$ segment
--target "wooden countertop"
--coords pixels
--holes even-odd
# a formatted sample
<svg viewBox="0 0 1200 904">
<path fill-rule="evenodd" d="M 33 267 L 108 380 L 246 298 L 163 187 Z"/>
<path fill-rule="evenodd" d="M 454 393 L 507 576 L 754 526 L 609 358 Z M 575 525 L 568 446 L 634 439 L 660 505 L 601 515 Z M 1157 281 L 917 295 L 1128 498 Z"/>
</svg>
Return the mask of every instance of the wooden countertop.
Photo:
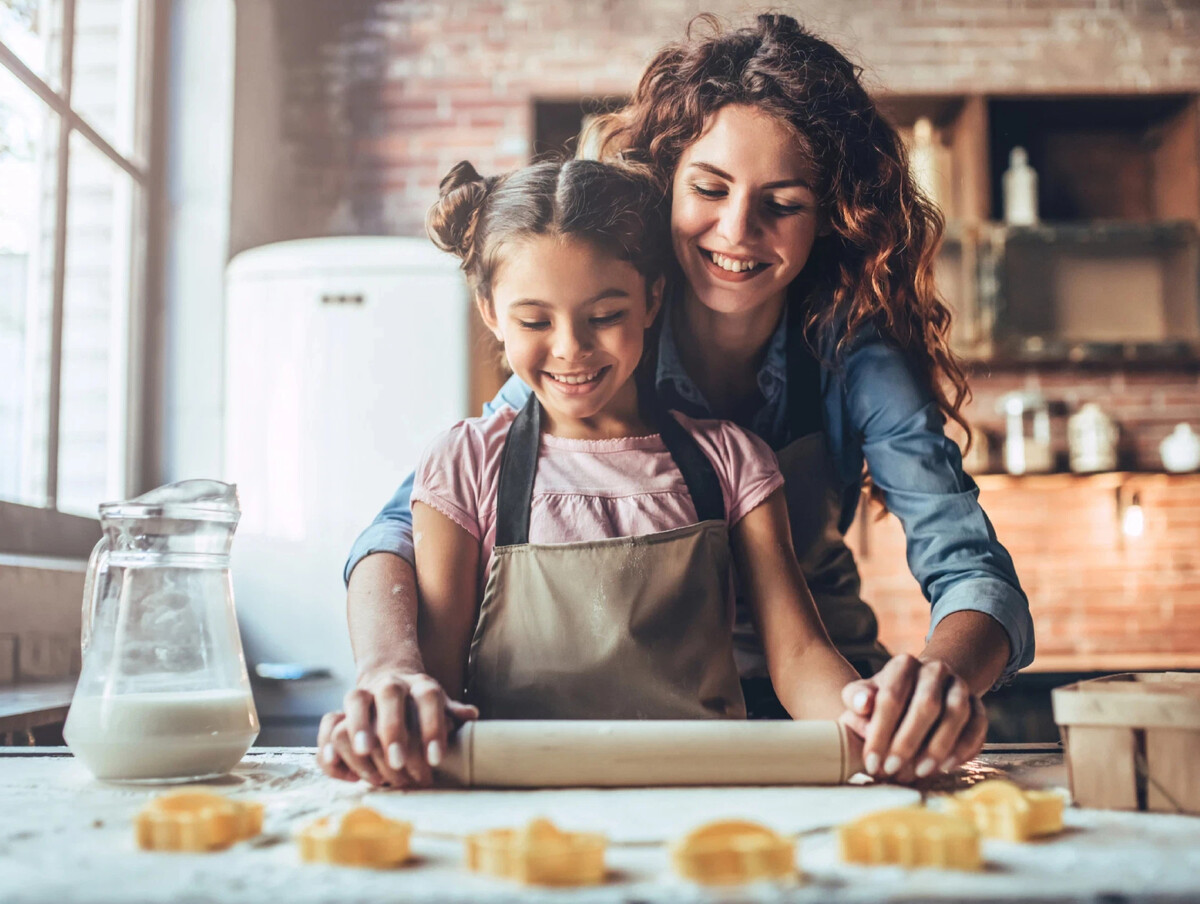
<svg viewBox="0 0 1200 904">
<path fill-rule="evenodd" d="M 738 901 L 855 902 L 930 900 L 1154 901 L 1181 900 L 1195 894 L 1200 868 L 1200 819 L 1182 816 L 1067 809 L 1065 833 L 1035 844 L 983 843 L 988 868 L 978 873 L 851 867 L 838 862 L 832 826 L 864 803 L 879 807 L 878 787 L 840 788 L 831 797 L 821 788 L 717 788 L 579 789 L 552 791 L 472 791 L 380 792 L 326 778 L 316 769 L 312 749 L 254 749 L 216 790 L 267 803 L 264 836 L 222 852 L 202 855 L 144 853 L 134 848 L 130 818 L 158 789 L 97 783 L 61 748 L 0 749 L 0 847 L 6 863 L 0 871 L 0 901 L 25 903 L 122 901 L 134 904 L 184 899 L 255 904 L 277 899 L 297 904 L 356 901 L 493 901 L 522 899 L 589 902 L 716 900 L 672 876 L 663 842 L 709 819 L 737 816 L 758 819 L 782 831 L 803 830 L 798 857 L 806 877 L 794 886 L 739 889 Z M 464 872 L 458 832 L 520 822 L 541 813 L 569 828 L 594 828 L 608 832 L 611 879 L 606 886 L 576 891 L 536 892 Z M 290 836 L 300 825 L 360 801 L 415 824 L 416 864 L 381 872 L 300 864 Z M 991 749 L 940 787 L 947 789 L 1003 773 L 1029 786 L 1058 787 L 1067 781 L 1061 753 L 1055 749 L 1020 746 Z"/>
</svg>

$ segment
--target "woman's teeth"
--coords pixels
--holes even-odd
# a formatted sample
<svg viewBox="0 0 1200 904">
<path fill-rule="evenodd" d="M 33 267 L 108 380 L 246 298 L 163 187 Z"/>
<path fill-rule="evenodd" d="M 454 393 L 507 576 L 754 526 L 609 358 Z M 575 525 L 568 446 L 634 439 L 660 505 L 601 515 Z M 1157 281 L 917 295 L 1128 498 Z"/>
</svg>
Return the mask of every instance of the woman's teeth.
<svg viewBox="0 0 1200 904">
<path fill-rule="evenodd" d="M 727 271 L 736 273 L 754 269 L 761 265 L 757 262 L 752 260 L 744 260 L 731 258 L 716 252 L 710 252 L 711 258 L 716 265 Z"/>
<path fill-rule="evenodd" d="M 602 374 L 603 368 L 590 374 L 570 375 L 559 375 L 547 372 L 547 374 L 552 380 L 569 385 L 576 385 L 591 382 L 597 379 Z"/>
</svg>

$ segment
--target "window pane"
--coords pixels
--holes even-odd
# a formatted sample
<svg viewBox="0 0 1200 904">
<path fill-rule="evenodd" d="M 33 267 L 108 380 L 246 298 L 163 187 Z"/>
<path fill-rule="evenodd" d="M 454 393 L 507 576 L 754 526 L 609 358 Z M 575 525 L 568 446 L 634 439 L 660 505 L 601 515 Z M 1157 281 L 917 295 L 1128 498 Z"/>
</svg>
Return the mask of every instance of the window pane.
<svg viewBox="0 0 1200 904">
<path fill-rule="evenodd" d="M 0 41 L 34 72 L 57 91 L 61 86 L 61 43 L 63 8 L 61 0 L 0 0 Z"/>
<path fill-rule="evenodd" d="M 135 156 L 139 149 L 135 144 L 135 120 L 138 82 L 139 32 L 142 4 L 141 0 L 88 0 L 76 3 L 75 34 L 71 104 L 73 108 L 117 150 L 127 156 Z"/>
<path fill-rule="evenodd" d="M 0 208 L 0 498 L 35 505 L 45 505 L 47 448 L 54 221 L 57 171 L 56 156 L 59 120 L 42 101 L 5 69 L 0 67 Z"/>
<path fill-rule="evenodd" d="M 133 180 L 80 134 L 72 132 L 70 147 L 60 417 L 58 509 L 94 515 L 99 502 L 125 497 L 128 344 L 134 205 L 138 191 Z"/>
</svg>

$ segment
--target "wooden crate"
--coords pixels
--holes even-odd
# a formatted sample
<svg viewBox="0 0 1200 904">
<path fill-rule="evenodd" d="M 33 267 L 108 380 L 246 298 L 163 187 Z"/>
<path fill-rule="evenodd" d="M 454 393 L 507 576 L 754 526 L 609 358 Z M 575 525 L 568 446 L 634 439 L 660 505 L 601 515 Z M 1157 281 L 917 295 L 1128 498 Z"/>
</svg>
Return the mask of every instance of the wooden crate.
<svg viewBox="0 0 1200 904">
<path fill-rule="evenodd" d="M 1073 798 L 1079 806 L 1108 809 L 1139 810 L 1200 814 L 1200 674 L 1171 672 L 1163 673 L 1123 674 L 1079 682 L 1052 691 L 1053 713 L 1064 740 Z"/>
</svg>

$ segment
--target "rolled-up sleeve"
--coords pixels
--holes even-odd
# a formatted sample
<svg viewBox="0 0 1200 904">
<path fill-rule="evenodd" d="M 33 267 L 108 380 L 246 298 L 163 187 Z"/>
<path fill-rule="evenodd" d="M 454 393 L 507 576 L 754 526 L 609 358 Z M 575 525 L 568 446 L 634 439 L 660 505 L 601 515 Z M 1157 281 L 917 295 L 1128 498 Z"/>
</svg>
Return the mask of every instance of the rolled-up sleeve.
<svg viewBox="0 0 1200 904">
<path fill-rule="evenodd" d="M 1001 682 L 1032 662 L 1035 650 L 1034 630 L 1027 598 L 1020 585 L 1012 560 L 978 501 L 978 486 L 963 470 L 959 447 L 944 434 L 945 417 L 900 350 L 878 338 L 860 344 L 845 359 L 844 381 L 847 424 L 857 433 L 872 481 L 882 490 L 888 509 L 897 516 L 905 530 L 908 566 L 932 606 L 930 632 L 950 613 L 967 610 L 984 612 L 1003 626 L 1010 643 L 1010 654 Z"/>
<path fill-rule="evenodd" d="M 348 559 L 344 567 L 344 581 L 348 584 L 353 569 L 365 556 L 378 552 L 388 552 L 399 556 L 412 564 L 414 560 L 411 502 L 414 474 L 410 473 L 393 496 L 375 519 L 358 537 L 352 546 Z"/>
<path fill-rule="evenodd" d="M 384 552 L 395 554 L 412 564 L 414 559 L 411 499 L 415 475 L 410 472 L 393 496 L 370 525 L 356 538 L 344 567 L 343 578 L 348 585 L 353 568 L 365 557 L 373 553 Z M 483 406 L 484 416 L 491 414 L 503 406 L 521 408 L 527 399 L 531 389 L 514 375 L 502 387 L 494 399 Z"/>
</svg>

